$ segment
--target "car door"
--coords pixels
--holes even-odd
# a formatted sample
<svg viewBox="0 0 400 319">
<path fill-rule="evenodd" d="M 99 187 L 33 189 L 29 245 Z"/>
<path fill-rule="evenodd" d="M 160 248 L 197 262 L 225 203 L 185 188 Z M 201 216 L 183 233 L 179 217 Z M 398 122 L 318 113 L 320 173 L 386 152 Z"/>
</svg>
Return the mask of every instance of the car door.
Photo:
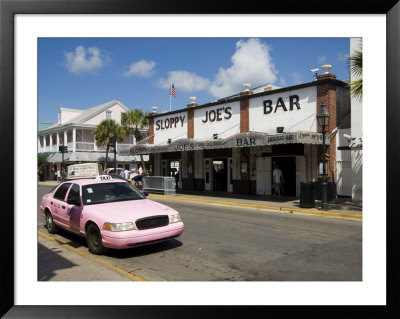
<svg viewBox="0 0 400 319">
<path fill-rule="evenodd" d="M 67 200 L 67 206 L 66 215 L 62 217 L 65 219 L 65 223 L 69 225 L 69 229 L 74 232 L 79 233 L 80 231 L 80 222 L 82 217 L 82 213 L 83 207 L 81 198 L 80 187 L 78 184 L 72 184 L 72 185 L 68 192 L 66 202 Z"/>
<path fill-rule="evenodd" d="M 63 217 L 67 214 L 67 210 L 66 195 L 68 191 L 71 186 L 71 183 L 64 183 L 57 189 L 53 196 L 52 200 L 50 201 L 50 205 L 52 210 L 53 218 L 56 224 L 65 228 L 68 228 L 68 224 L 65 223 L 65 218 Z"/>
</svg>

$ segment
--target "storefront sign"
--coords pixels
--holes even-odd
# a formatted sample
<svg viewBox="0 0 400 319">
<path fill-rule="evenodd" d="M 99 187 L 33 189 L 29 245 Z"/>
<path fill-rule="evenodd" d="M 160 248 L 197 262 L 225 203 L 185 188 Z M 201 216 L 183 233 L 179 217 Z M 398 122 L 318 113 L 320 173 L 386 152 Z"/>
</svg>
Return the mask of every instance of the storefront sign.
<svg viewBox="0 0 400 319">
<path fill-rule="evenodd" d="M 185 116 L 177 116 L 168 118 L 164 119 L 158 120 L 156 122 L 156 130 L 162 130 L 172 128 L 176 128 L 178 124 L 179 125 L 182 127 L 183 127 Z"/>
<path fill-rule="evenodd" d="M 194 143 L 191 142 L 191 143 L 176 144 L 174 147 L 175 151 L 185 151 L 194 150 Z"/>
<path fill-rule="evenodd" d="M 130 155 L 168 152 L 187 151 L 211 149 L 234 148 L 249 147 L 262 146 L 266 147 L 279 144 L 292 144 L 296 143 L 307 144 L 322 144 L 322 134 L 311 132 L 299 132 L 275 134 L 270 134 L 258 132 L 247 132 L 232 136 L 226 139 L 206 140 L 179 139 L 169 144 L 151 145 L 150 144 L 133 146 L 130 150 Z M 326 135 L 326 144 L 329 145 L 329 134 Z"/>
<path fill-rule="evenodd" d="M 282 97 L 278 97 L 275 107 L 272 100 L 264 100 L 263 102 L 263 106 L 264 114 L 270 114 L 274 109 L 274 113 L 276 113 L 279 107 L 280 108 L 285 112 L 288 111 L 287 107 Z M 296 109 L 301 109 L 299 101 L 299 96 L 297 95 L 290 95 L 289 98 L 289 111 L 291 111 L 295 108 L 293 107 L 296 106 Z"/>
<path fill-rule="evenodd" d="M 257 146 L 256 145 L 256 139 L 253 137 L 249 138 L 240 138 L 236 139 L 236 147 Z"/>
<path fill-rule="evenodd" d="M 215 110 L 206 111 L 205 116 L 202 120 L 203 123 L 218 121 L 222 121 L 224 119 L 228 120 L 229 119 L 232 117 L 232 108 L 228 106 L 229 107 L 222 107 Z"/>
</svg>

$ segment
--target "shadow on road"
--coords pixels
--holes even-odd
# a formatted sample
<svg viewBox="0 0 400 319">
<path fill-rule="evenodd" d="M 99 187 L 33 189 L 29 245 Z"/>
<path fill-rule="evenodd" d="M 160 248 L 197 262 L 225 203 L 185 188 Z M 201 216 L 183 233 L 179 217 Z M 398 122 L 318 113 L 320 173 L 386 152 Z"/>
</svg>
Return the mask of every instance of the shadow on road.
<svg viewBox="0 0 400 319">
<path fill-rule="evenodd" d="M 149 255 L 172 249 L 179 247 L 183 245 L 179 240 L 175 239 L 171 239 L 164 242 L 156 243 L 153 244 L 124 249 L 109 249 L 105 255 L 110 257 L 123 259 L 128 258 L 138 257 L 142 256 Z M 61 236 L 65 239 L 67 239 L 67 241 L 62 240 L 62 242 L 71 246 L 77 249 L 84 246 L 88 250 L 86 239 L 76 234 L 67 231 L 59 228 L 57 235 Z M 44 225 L 45 232 L 48 231 Z"/>
<path fill-rule="evenodd" d="M 122 259 L 139 257 L 158 253 L 177 248 L 183 245 L 182 242 L 176 239 L 170 239 L 170 240 L 158 243 L 131 248 L 125 249 L 112 249 L 108 250 L 107 255 L 111 257 Z"/>
<path fill-rule="evenodd" d="M 73 263 L 58 254 L 61 252 L 57 249 L 51 250 L 39 243 L 38 244 L 38 281 L 48 281 L 52 279 L 52 278 L 56 276 L 56 271 L 71 268 L 77 266 L 77 265 Z"/>
</svg>

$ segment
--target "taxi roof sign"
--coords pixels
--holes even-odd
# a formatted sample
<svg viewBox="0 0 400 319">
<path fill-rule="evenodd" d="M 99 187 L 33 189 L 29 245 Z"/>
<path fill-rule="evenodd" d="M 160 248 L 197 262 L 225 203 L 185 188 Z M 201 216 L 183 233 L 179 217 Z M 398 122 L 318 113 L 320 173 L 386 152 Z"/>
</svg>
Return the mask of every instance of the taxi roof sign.
<svg viewBox="0 0 400 319">
<path fill-rule="evenodd" d="M 80 164 L 76 164 L 68 166 L 67 178 L 71 179 L 72 178 L 91 178 L 96 177 L 102 174 L 103 170 L 101 164 L 95 163 L 84 163 Z"/>
</svg>

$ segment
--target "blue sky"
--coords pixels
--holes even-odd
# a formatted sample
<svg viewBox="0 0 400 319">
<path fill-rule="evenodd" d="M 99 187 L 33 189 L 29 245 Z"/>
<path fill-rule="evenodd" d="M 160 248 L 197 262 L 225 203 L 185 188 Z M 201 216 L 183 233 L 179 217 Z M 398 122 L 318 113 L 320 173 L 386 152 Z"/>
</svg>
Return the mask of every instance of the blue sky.
<svg viewBox="0 0 400 319">
<path fill-rule="evenodd" d="M 335 74 L 339 80 L 349 80 L 349 73 L 346 61 L 350 48 L 349 38 L 39 38 L 38 43 L 38 122 L 56 122 L 58 107 L 85 109 L 119 98 L 129 109 L 139 108 L 149 113 L 155 105 L 159 113 L 170 110 L 170 101 L 169 88 L 172 80 L 178 97 L 172 97 L 172 110 L 182 109 L 191 102 L 189 97 L 194 96 L 199 105 L 240 92 L 243 88 L 242 84 L 249 83 L 254 87 L 264 84 L 270 84 L 283 87 L 314 81 L 310 69 L 319 68 L 322 73 L 321 65 L 327 63 L 332 65 L 331 73 Z"/>
</svg>

